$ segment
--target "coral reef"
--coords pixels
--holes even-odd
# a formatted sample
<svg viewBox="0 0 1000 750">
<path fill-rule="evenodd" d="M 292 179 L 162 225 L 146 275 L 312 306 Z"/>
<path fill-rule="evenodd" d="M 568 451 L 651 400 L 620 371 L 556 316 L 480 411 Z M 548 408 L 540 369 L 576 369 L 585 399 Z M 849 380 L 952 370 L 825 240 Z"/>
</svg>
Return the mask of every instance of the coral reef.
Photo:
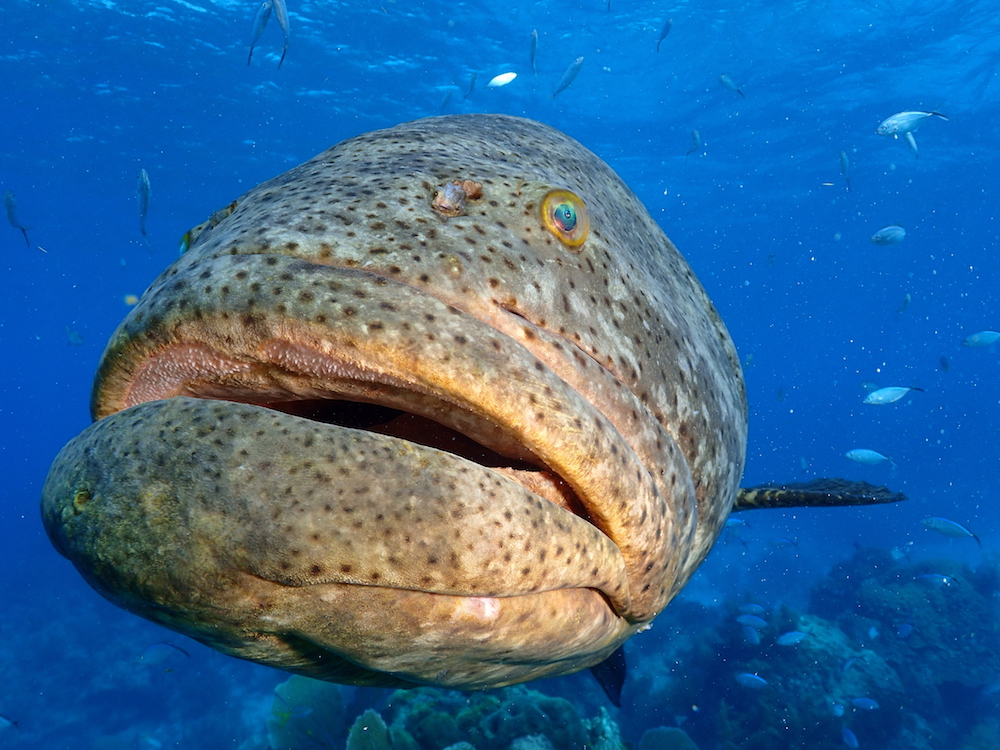
<svg viewBox="0 0 1000 750">
<path fill-rule="evenodd" d="M 638 750 L 698 750 L 697 746 L 682 729 L 674 727 L 658 727 L 645 731 L 639 743 Z"/>
<path fill-rule="evenodd" d="M 267 720 L 268 741 L 271 750 L 308 750 L 337 747 L 342 743 L 346 731 L 341 686 L 300 676 L 293 676 L 276 686 L 270 715 Z"/>
</svg>

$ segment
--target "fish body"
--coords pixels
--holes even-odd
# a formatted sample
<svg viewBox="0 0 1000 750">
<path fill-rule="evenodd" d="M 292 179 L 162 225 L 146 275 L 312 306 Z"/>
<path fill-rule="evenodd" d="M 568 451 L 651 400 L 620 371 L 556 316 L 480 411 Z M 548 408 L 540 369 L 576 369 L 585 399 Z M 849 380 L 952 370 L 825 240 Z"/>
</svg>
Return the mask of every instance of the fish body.
<svg viewBox="0 0 1000 750">
<path fill-rule="evenodd" d="M 467 92 L 463 95 L 463 99 L 467 99 L 472 93 L 475 87 L 476 82 L 477 78 L 477 73 L 473 72 L 471 75 L 469 85 Z"/>
<path fill-rule="evenodd" d="M 692 143 L 690 148 L 686 152 L 686 156 L 697 152 L 701 145 L 701 140 L 699 131 L 696 129 L 692 130 L 691 137 Z"/>
<path fill-rule="evenodd" d="M 883 136 L 899 136 L 906 133 L 911 133 L 915 130 L 928 118 L 935 116 L 945 120 L 950 119 L 937 111 L 905 111 L 893 115 L 883 121 L 877 128 L 876 133 Z"/>
<path fill-rule="evenodd" d="M 453 96 L 455 89 L 453 88 L 448 88 L 446 91 L 439 108 L 439 114 L 444 114 Z"/>
<path fill-rule="evenodd" d="M 851 700 L 851 704 L 856 708 L 863 710 L 876 710 L 880 707 L 876 700 L 866 697 L 857 697 L 852 699 Z"/>
<path fill-rule="evenodd" d="M 756 615 L 748 614 L 744 614 L 737 617 L 737 622 L 742 625 L 755 628 L 759 630 L 767 628 L 769 624 L 764 620 Z"/>
<path fill-rule="evenodd" d="M 278 67 L 280 68 L 287 53 L 290 41 L 290 37 L 289 18 L 287 9 L 286 0 L 272 0 L 275 15 L 283 34 L 284 40 L 284 45 L 283 50 Z"/>
<path fill-rule="evenodd" d="M 883 121 L 876 130 L 877 134 L 897 138 L 902 137 L 914 152 L 915 157 L 919 158 L 919 152 L 915 138 L 914 132 L 922 122 L 930 117 L 935 116 L 945 120 L 950 119 L 940 113 L 933 111 L 929 112 L 917 111 L 907 111 L 895 114 Z"/>
<path fill-rule="evenodd" d="M 933 587 L 948 587 L 953 585 L 955 579 L 953 577 L 943 574 L 929 573 L 931 574 L 923 574 L 915 576 L 916 581 L 925 585 Z"/>
<path fill-rule="evenodd" d="M 786 647 L 797 645 L 810 635 L 800 631 L 789 631 L 779 636 L 775 641 L 776 645 Z"/>
<path fill-rule="evenodd" d="M 531 33 L 530 50 L 530 64 L 533 75 L 537 78 L 537 72 L 536 63 L 538 43 L 538 34 L 537 29 L 533 29 Z"/>
<path fill-rule="evenodd" d="M 912 391 L 924 392 L 922 388 L 912 387 L 891 386 L 885 387 L 872 391 L 864 398 L 863 403 L 871 405 L 884 405 L 898 401 Z"/>
<path fill-rule="evenodd" d="M 746 97 L 741 90 L 729 76 L 725 74 L 719 75 L 719 80 L 721 84 L 725 88 L 740 95 L 742 99 Z"/>
<path fill-rule="evenodd" d="M 137 189 L 137 202 L 138 206 L 140 230 L 145 242 L 148 248 L 149 244 L 146 226 L 146 220 L 149 204 L 151 186 L 149 176 L 145 168 L 139 171 Z"/>
<path fill-rule="evenodd" d="M 842 727 L 842 739 L 845 745 L 852 750 L 858 750 L 859 746 L 859 742 L 855 734 L 848 727 Z"/>
<path fill-rule="evenodd" d="M 755 615 L 759 617 L 766 613 L 766 608 L 756 603 L 749 602 L 740 605 L 738 609 L 741 613 L 746 614 Z"/>
<path fill-rule="evenodd" d="M 759 630 L 751 626 L 743 626 L 743 635 L 746 642 L 751 645 L 759 645 L 761 642 L 761 638 Z"/>
<path fill-rule="evenodd" d="M 898 244 L 904 240 L 906 232 L 903 227 L 896 225 L 890 225 L 880 230 L 871 237 L 871 242 L 881 246 L 890 246 Z"/>
<path fill-rule="evenodd" d="M 972 334 L 968 336 L 961 342 L 963 346 L 974 348 L 989 346 L 1000 340 L 1000 332 L 989 330 L 984 330 Z"/>
<path fill-rule="evenodd" d="M 272 11 L 273 5 L 273 0 L 264 0 L 259 7 L 255 16 L 253 24 L 248 56 L 247 65 L 251 64 L 252 55 L 256 44 L 263 33 Z"/>
<path fill-rule="evenodd" d="M 554 98 L 560 93 L 570 86 L 577 76 L 585 58 L 581 56 L 572 62 L 565 72 L 557 87 L 550 98 Z"/>
<path fill-rule="evenodd" d="M 662 28 L 656 44 L 656 50 L 658 54 L 660 45 L 664 39 L 668 36 L 672 28 L 672 19 L 668 19 Z"/>
<path fill-rule="evenodd" d="M 613 696 L 624 678 L 623 641 L 646 629 L 703 562 L 733 508 L 880 501 L 870 488 L 844 489 L 844 482 L 740 489 L 748 433 L 746 391 L 735 346 L 703 287 L 645 207 L 609 166 L 575 140 L 541 123 L 499 114 L 427 118 L 350 139 L 242 195 L 186 235 L 187 250 L 151 284 L 114 333 L 98 367 L 90 404 L 95 423 L 60 451 L 42 489 L 42 517 L 51 541 L 107 599 L 225 653 L 319 679 L 361 685 L 480 689 L 595 668 Z M 445 184 L 460 198 L 441 204 Z"/>
<path fill-rule="evenodd" d="M 869 465 L 876 465 L 887 461 L 894 466 L 896 465 L 892 459 L 876 451 L 869 449 L 853 449 L 844 454 L 847 458 L 858 463 Z"/>
<path fill-rule="evenodd" d="M 31 244 L 27 234 L 27 228 L 21 222 L 19 218 L 15 194 L 9 190 L 5 192 L 4 201 L 8 220 L 11 226 L 21 231 L 24 237 L 27 246 L 30 250 Z"/>
<path fill-rule="evenodd" d="M 745 687 L 753 689 L 761 689 L 768 686 L 769 683 L 763 678 L 755 674 L 749 673 L 738 673 L 735 678 L 738 683 Z"/>
<path fill-rule="evenodd" d="M 496 88 L 504 86 L 513 81 L 517 76 L 517 74 L 513 72 L 505 72 L 494 77 L 488 82 L 485 88 Z"/>
<path fill-rule="evenodd" d="M 921 522 L 924 527 L 937 533 L 952 538 L 973 538 L 982 549 L 982 544 L 978 536 L 971 531 L 966 527 L 954 521 L 940 517 L 926 517 Z"/>
<path fill-rule="evenodd" d="M 845 181 L 847 190 L 850 191 L 850 162 L 846 151 L 841 150 L 839 154 L 840 168 Z"/>
<path fill-rule="evenodd" d="M 737 351 L 704 290 L 651 215 L 608 166 L 579 143 L 540 123 L 496 114 L 429 118 L 351 139 L 245 194 L 188 235 L 188 249 L 149 287 L 113 336 L 99 369 L 91 407 L 96 423 L 62 451 L 46 482 L 43 515 L 53 541 L 109 599 L 227 653 L 330 681 L 377 685 L 497 686 L 583 669 L 602 662 L 663 609 L 708 554 L 736 499 L 745 454 L 747 401 Z M 448 217 L 433 208 L 438 185 L 469 181 L 464 205 Z"/>
</svg>

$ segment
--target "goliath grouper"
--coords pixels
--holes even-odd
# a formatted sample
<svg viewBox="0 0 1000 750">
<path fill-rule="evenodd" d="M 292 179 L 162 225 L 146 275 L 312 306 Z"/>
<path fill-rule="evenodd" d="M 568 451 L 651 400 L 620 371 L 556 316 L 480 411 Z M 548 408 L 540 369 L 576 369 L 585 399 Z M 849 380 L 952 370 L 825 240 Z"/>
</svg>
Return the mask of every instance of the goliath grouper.
<svg viewBox="0 0 1000 750">
<path fill-rule="evenodd" d="M 469 115 L 426 119 L 353 138 L 245 194 L 187 235 L 188 250 L 152 284 L 112 337 L 95 378 L 92 425 L 58 454 L 43 490 L 43 518 L 52 542 L 99 592 L 118 605 L 232 655 L 324 680 L 367 685 L 484 688 L 569 673 L 599 664 L 656 617 L 702 562 L 732 509 L 799 504 L 846 504 L 900 499 L 887 491 L 848 485 L 739 489 L 747 437 L 746 396 L 739 361 L 729 334 L 689 266 L 626 185 L 602 160 L 565 135 L 536 122 L 507 116 Z"/>
</svg>

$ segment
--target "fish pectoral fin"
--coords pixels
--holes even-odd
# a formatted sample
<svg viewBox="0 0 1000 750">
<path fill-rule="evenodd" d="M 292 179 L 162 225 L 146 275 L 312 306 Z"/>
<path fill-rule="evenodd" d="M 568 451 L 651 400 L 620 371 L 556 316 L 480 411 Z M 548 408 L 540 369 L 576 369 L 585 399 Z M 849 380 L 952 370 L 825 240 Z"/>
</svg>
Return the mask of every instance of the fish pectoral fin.
<svg viewBox="0 0 1000 750">
<path fill-rule="evenodd" d="M 621 708 L 621 695 L 627 671 L 624 650 L 624 646 L 619 646 L 614 652 L 603 661 L 591 667 L 590 671 L 598 682 L 613 705 Z"/>
<path fill-rule="evenodd" d="M 771 508 L 806 507 L 827 507 L 850 506 L 899 502 L 908 499 L 904 494 L 892 491 L 884 487 L 838 478 L 820 478 L 806 482 L 765 484 L 750 488 L 740 488 L 732 511 Z"/>
</svg>

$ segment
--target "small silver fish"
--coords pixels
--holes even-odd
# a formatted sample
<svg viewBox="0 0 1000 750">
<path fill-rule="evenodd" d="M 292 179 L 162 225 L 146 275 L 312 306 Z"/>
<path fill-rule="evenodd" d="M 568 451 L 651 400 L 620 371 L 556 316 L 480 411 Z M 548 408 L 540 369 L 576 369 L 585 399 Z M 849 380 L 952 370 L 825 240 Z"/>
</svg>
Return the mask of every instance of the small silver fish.
<svg viewBox="0 0 1000 750">
<path fill-rule="evenodd" d="M 18 216 L 16 200 L 14 193 L 9 190 L 5 192 L 4 200 L 7 216 L 11 226 L 21 231 L 29 249 L 31 248 L 31 244 L 27 234 L 27 228 L 21 222 Z"/>
<path fill-rule="evenodd" d="M 855 462 L 867 465 L 875 465 L 887 461 L 894 467 L 896 467 L 895 462 L 890 458 L 876 451 L 868 449 L 853 449 L 845 453 L 845 457 Z"/>
<path fill-rule="evenodd" d="M 150 247 L 146 227 L 146 218 L 148 210 L 151 189 L 149 176 L 147 170 L 142 168 L 139 173 L 138 177 L 137 194 L 140 228 L 141 233 L 147 246 Z"/>
<path fill-rule="evenodd" d="M 839 154 L 840 166 L 841 171 L 846 183 L 847 191 L 850 191 L 850 163 L 846 151 L 841 150 Z"/>
<path fill-rule="evenodd" d="M 920 111 L 908 111 L 895 114 L 883 121 L 876 130 L 876 134 L 897 138 L 902 137 L 914 152 L 916 157 L 919 158 L 919 153 L 913 133 L 925 119 L 935 115 L 945 120 L 950 119 L 935 111 L 926 112 Z"/>
<path fill-rule="evenodd" d="M 982 544 L 978 536 L 964 526 L 958 523 L 942 517 L 928 517 L 921 520 L 922 525 L 926 528 L 942 535 L 952 538 L 973 538 L 982 549 Z"/>
<path fill-rule="evenodd" d="M 473 72 L 471 76 L 468 91 L 463 95 L 463 99 L 467 99 L 471 94 L 474 90 L 477 78 L 477 73 Z"/>
<path fill-rule="evenodd" d="M 575 79 L 581 68 L 585 57 L 580 56 L 571 63 L 565 72 L 559 84 L 551 97 L 553 99 L 560 93 L 570 86 Z"/>
<path fill-rule="evenodd" d="M 448 88 L 442 100 L 441 104 L 439 108 L 439 114 L 444 114 L 447 107 L 450 102 L 455 90 L 454 88 Z"/>
<path fill-rule="evenodd" d="M 751 645 L 759 645 L 761 642 L 761 637 L 758 630 L 750 626 L 743 626 L 743 632 L 744 640 Z"/>
<path fill-rule="evenodd" d="M 954 582 L 954 578 L 948 575 L 931 573 L 932 574 L 923 574 L 915 576 L 915 580 L 926 585 L 936 587 L 946 587 L 951 586 Z"/>
<path fill-rule="evenodd" d="M 700 132 L 696 129 L 691 131 L 692 143 L 691 147 L 686 151 L 686 155 L 689 155 L 698 151 L 701 145 Z"/>
<path fill-rule="evenodd" d="M 884 405 L 898 401 L 911 391 L 925 392 L 923 388 L 912 387 L 891 386 L 877 389 L 871 392 L 864 398 L 863 403 L 871 405 Z"/>
<path fill-rule="evenodd" d="M 882 246 L 890 246 L 898 244 L 904 240 L 906 232 L 903 227 L 896 225 L 890 225 L 878 231 L 870 238 L 872 243 Z"/>
<path fill-rule="evenodd" d="M 950 119 L 940 113 L 935 111 L 905 111 L 893 115 L 882 122 L 876 129 L 877 134 L 885 136 L 898 136 L 906 133 L 910 133 L 917 129 L 923 121 L 932 116 L 936 116 L 945 120 Z"/>
<path fill-rule="evenodd" d="M 530 63 L 532 72 L 536 78 L 537 76 L 536 61 L 538 42 L 538 33 L 536 28 L 531 33 L 530 56 Z"/>
<path fill-rule="evenodd" d="M 729 76 L 725 74 L 723 74 L 718 77 L 722 86 L 729 90 L 739 94 L 742 98 L 746 97 Z"/>
<path fill-rule="evenodd" d="M 769 625 L 764 619 L 752 614 L 743 614 L 736 618 L 737 623 L 745 626 L 754 628 L 759 630 L 767 628 Z"/>
<path fill-rule="evenodd" d="M 766 680 L 755 674 L 749 673 L 740 673 L 735 676 L 736 681 L 741 685 L 753 689 L 760 689 L 765 687 L 769 684 Z"/>
<path fill-rule="evenodd" d="M 858 750 L 859 746 L 859 742 L 855 734 L 847 727 L 842 727 L 842 738 L 845 745 L 852 750 Z"/>
<path fill-rule="evenodd" d="M 498 88 L 506 85 L 513 81 L 517 76 L 517 74 L 513 72 L 505 72 L 494 77 L 486 84 L 485 88 Z"/>
<path fill-rule="evenodd" d="M 287 8 L 285 0 L 273 0 L 274 11 L 284 36 L 284 46 L 281 58 L 279 59 L 279 69 L 287 53 L 290 39 L 289 20 Z"/>
<path fill-rule="evenodd" d="M 750 602 L 739 605 L 738 610 L 742 613 L 760 616 L 766 613 L 766 609 L 764 606 L 751 602 Z"/>
<path fill-rule="evenodd" d="M 672 19 L 668 19 L 665 23 L 660 33 L 659 37 L 657 41 L 656 48 L 657 54 L 659 51 L 660 45 L 663 40 L 667 37 L 671 30 L 672 26 Z"/>
<path fill-rule="evenodd" d="M 974 348 L 988 346 L 1000 340 L 1000 332 L 989 330 L 984 330 L 972 334 L 968 336 L 961 342 L 963 346 Z"/>
<path fill-rule="evenodd" d="M 800 643 L 809 636 L 809 634 L 801 631 L 789 631 L 779 636 L 775 641 L 776 645 L 786 647 L 794 646 Z"/>
<path fill-rule="evenodd" d="M 273 4 L 273 0 L 264 0 L 260 6 L 255 16 L 253 26 L 247 63 L 248 67 L 250 64 L 255 45 L 262 35 L 271 14 Z"/>
</svg>

